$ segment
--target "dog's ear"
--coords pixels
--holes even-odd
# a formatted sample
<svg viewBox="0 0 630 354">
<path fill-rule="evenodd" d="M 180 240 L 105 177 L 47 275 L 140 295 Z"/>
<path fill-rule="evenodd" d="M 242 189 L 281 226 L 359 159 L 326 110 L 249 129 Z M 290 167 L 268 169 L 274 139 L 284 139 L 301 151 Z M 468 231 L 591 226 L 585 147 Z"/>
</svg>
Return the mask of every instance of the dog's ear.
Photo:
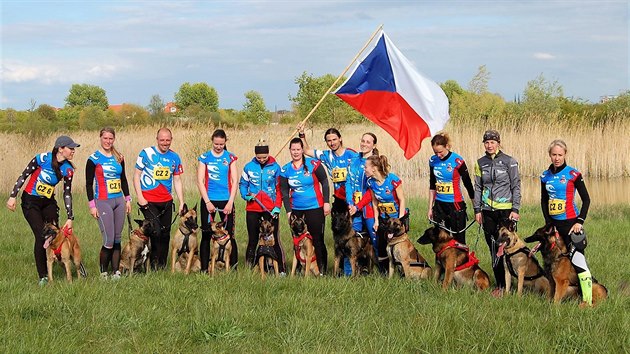
<svg viewBox="0 0 630 354">
<path fill-rule="evenodd" d="M 197 202 L 192 209 L 192 210 L 196 212 L 197 210 Z"/>
<path fill-rule="evenodd" d="M 407 219 L 409 218 L 409 213 L 405 213 L 405 215 L 402 215 L 404 216 L 400 218 L 400 221 L 403 222 Z"/>
<path fill-rule="evenodd" d="M 289 218 L 289 222 L 292 223 L 294 222 L 297 217 L 296 217 L 294 213 L 291 213 Z"/>
<path fill-rule="evenodd" d="M 138 225 L 140 228 L 143 224 L 143 221 L 145 220 L 134 219 L 134 220 Z"/>
<path fill-rule="evenodd" d="M 180 216 L 184 216 L 188 211 L 188 208 L 186 203 L 184 203 L 182 209 L 180 213 Z"/>
<path fill-rule="evenodd" d="M 52 219 L 51 224 L 58 228 L 58 224 L 57 220 L 53 220 Z"/>
<path fill-rule="evenodd" d="M 427 229 L 426 229 L 423 234 L 417 241 L 420 244 L 430 244 L 432 243 L 431 236 L 433 232 L 434 228 L 432 227 Z"/>
</svg>

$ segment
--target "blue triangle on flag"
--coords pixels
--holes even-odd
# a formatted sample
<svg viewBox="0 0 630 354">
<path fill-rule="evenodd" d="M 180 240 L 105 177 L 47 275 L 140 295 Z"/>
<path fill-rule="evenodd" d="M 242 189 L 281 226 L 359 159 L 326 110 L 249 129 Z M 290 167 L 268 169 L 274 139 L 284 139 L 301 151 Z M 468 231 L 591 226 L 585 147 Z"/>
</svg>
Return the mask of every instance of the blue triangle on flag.
<svg viewBox="0 0 630 354">
<path fill-rule="evenodd" d="M 390 61 L 387 52 L 384 35 L 381 36 L 377 44 L 371 52 L 357 67 L 350 78 L 347 82 L 334 93 L 337 94 L 360 94 L 369 91 L 381 91 L 396 92 L 396 86 Z"/>
</svg>

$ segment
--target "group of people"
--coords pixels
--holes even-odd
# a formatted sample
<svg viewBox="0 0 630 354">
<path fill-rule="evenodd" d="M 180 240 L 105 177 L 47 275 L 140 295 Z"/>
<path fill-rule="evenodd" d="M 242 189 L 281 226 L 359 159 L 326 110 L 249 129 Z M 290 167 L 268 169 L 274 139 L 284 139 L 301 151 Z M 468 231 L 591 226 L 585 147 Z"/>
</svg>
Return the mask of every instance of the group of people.
<svg viewBox="0 0 630 354">
<path fill-rule="evenodd" d="M 282 166 L 270 155 L 268 143 L 261 141 L 254 147 L 254 157 L 244 167 L 240 177 L 235 163 L 238 158 L 226 148 L 227 134 L 220 128 L 211 135 L 211 149 L 199 156 L 196 183 L 201 196 L 200 209 L 202 235 L 200 246 L 201 272 L 208 272 L 212 233 L 210 225 L 218 215 L 232 237 L 231 266 L 237 267 L 238 253 L 235 237 L 235 200 L 237 193 L 246 201 L 246 219 L 248 239 L 245 260 L 248 267 L 254 266 L 260 221 L 265 218 L 274 224 L 279 271 L 286 272 L 286 257 L 279 236 L 278 216 L 283 206 L 287 215 L 303 216 L 312 238 L 319 270 L 324 275 L 327 271 L 327 251 L 324 240 L 325 218 L 332 210 L 349 211 L 355 231 L 369 235 L 382 272 L 387 268 L 386 240 L 378 221 L 387 217 L 402 218 L 409 213 L 401 178 L 392 172 L 386 156 L 378 154 L 376 134 L 368 132 L 362 135 L 358 152 L 345 147 L 340 131 L 332 127 L 323 134 L 327 150 L 312 149 L 306 139 L 303 125 L 297 127 L 298 135 L 289 142 L 290 161 Z M 505 286 L 503 263 L 496 256 L 499 225 L 506 220 L 518 221 L 521 197 L 518 162 L 502 151 L 500 135 L 496 130 L 487 130 L 482 138 L 486 153 L 475 162 L 472 180 L 463 157 L 452 151 L 450 137 L 445 133 L 436 134 L 430 142 L 434 153 L 429 160 L 429 198 L 428 219 L 449 229 L 457 241 L 464 244 L 467 217 L 463 186 L 473 205 L 475 220 L 482 225 L 491 256 L 496 288 L 493 294 L 500 294 Z M 7 207 L 14 212 L 18 193 L 25 183 L 21 207 L 35 237 L 34 254 L 41 285 L 47 283 L 46 256 L 42 231 L 45 222 L 59 221 L 59 210 L 54 194 L 55 186 L 63 180 L 63 201 L 68 216 L 63 228 L 72 228 L 73 215 L 71 186 L 75 167 L 72 162 L 75 148 L 81 146 L 67 136 L 59 136 L 51 152 L 40 153 L 32 159 L 17 180 L 7 202 Z M 132 207 L 130 191 L 126 177 L 124 156 L 114 148 L 115 132 L 111 127 L 100 130 L 100 147 L 86 161 L 86 190 L 90 213 L 98 222 L 103 240 L 98 262 L 102 276 L 120 277 L 119 268 L 123 224 Z M 182 163 L 179 155 L 171 150 L 172 132 L 166 127 L 157 131 L 156 145 L 143 149 L 135 162 L 133 184 L 138 206 L 144 217 L 152 222 L 156 231 L 151 237 L 152 264 L 158 269 L 166 267 L 173 213 L 183 209 Z M 566 164 L 567 145 L 561 140 L 553 140 L 548 149 L 551 165 L 541 174 L 541 206 L 546 222 L 553 224 L 568 245 L 582 233 L 590 201 L 581 173 Z M 570 259 L 577 270 L 585 302 L 591 303 L 591 278 L 582 247 L 574 247 Z M 576 190 L 583 202 L 579 211 L 575 201 Z M 349 260 L 344 260 L 344 273 L 351 274 Z M 173 191 L 180 203 L 176 208 L 173 199 Z M 332 182 L 332 204 L 329 178 Z"/>
</svg>

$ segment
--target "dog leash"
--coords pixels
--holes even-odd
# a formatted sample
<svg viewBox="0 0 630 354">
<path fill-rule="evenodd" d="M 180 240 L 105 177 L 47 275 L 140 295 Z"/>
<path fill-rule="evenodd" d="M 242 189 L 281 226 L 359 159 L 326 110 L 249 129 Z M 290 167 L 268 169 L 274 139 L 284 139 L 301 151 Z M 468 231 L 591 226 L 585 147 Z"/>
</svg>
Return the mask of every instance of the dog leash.
<svg viewBox="0 0 630 354">
<path fill-rule="evenodd" d="M 131 218 L 129 213 L 126 214 L 126 215 L 128 226 L 129 233 L 129 237 L 130 237 L 133 231 L 132 225 Z"/>
<path fill-rule="evenodd" d="M 431 219 L 429 219 L 429 222 L 448 232 L 452 234 L 458 234 L 465 231 L 473 225 L 476 221 L 474 220 L 471 221 L 466 227 L 461 230 L 457 231 L 454 231 L 444 226 L 443 222 L 441 223 L 439 223 Z"/>
<path fill-rule="evenodd" d="M 274 219 L 278 217 L 278 216 L 276 213 L 275 215 L 267 208 L 253 195 L 249 194 L 252 196 L 252 200 L 254 200 L 263 210 L 271 215 Z"/>
</svg>

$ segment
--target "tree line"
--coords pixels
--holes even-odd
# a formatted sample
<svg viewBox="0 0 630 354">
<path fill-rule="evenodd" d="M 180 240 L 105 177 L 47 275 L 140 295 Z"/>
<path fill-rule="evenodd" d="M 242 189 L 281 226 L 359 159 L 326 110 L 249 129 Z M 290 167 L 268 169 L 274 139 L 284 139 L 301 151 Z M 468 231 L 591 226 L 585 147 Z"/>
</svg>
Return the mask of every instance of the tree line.
<svg viewBox="0 0 630 354">
<path fill-rule="evenodd" d="M 95 85 L 73 83 L 65 99 L 65 106 L 60 109 L 31 100 L 31 107 L 23 112 L 10 109 L 0 110 L 0 130 L 9 132 L 44 133 L 57 130 L 68 131 L 80 129 L 96 130 L 104 126 L 115 126 L 180 123 L 185 124 L 209 124 L 229 126 L 268 124 L 274 119 L 280 123 L 293 123 L 305 117 L 336 79 L 332 74 L 317 76 L 304 72 L 294 80 L 297 87 L 296 96 L 288 95 L 292 105 L 291 110 L 275 115 L 267 109 L 263 97 L 259 92 L 252 90 L 245 93 L 245 102 L 241 110 L 219 108 L 219 96 L 216 89 L 204 82 L 196 83 L 185 82 L 173 96 L 177 109 L 175 113 L 165 112 L 165 101 L 158 95 L 153 95 L 146 107 L 133 104 L 124 104 L 116 110 L 108 109 L 110 105 L 105 90 Z M 547 122 L 595 126 L 625 119 L 630 115 L 630 90 L 603 102 L 591 103 L 584 100 L 565 97 L 562 86 L 556 81 L 549 81 L 542 74 L 527 83 L 521 94 L 509 100 L 488 91 L 491 74 L 483 64 L 464 89 L 456 80 L 448 80 L 440 84 L 449 99 L 451 124 L 491 126 L 498 128 L 506 126 L 516 127 L 534 122 Z M 342 123 L 349 124 L 363 121 L 364 117 L 334 95 L 329 96 L 309 119 L 314 124 L 338 125 Z"/>
</svg>

